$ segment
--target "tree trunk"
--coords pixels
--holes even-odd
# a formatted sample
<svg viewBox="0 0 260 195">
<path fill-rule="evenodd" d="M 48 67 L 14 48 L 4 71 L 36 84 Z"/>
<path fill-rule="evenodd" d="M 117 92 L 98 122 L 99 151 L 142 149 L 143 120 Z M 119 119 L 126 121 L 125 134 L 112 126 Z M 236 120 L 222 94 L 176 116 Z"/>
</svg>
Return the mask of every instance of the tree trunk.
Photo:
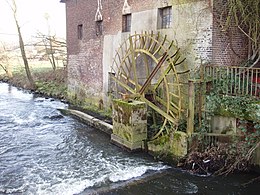
<svg viewBox="0 0 260 195">
<path fill-rule="evenodd" d="M 52 41 L 53 41 L 52 37 L 48 37 L 51 39 L 49 39 L 50 43 L 50 45 L 51 59 L 54 72 L 56 69 L 56 64 L 54 55 L 54 51 L 52 45 Z"/>
<path fill-rule="evenodd" d="M 32 76 L 31 73 L 28 62 L 25 51 L 25 48 L 21 32 L 20 27 L 17 20 L 16 16 L 14 16 L 15 18 L 16 25 L 18 33 L 19 39 L 19 43 L 20 49 L 24 64 L 26 72 L 26 74 L 30 84 L 30 88 L 35 89 L 35 87 L 36 87 Z"/>
</svg>

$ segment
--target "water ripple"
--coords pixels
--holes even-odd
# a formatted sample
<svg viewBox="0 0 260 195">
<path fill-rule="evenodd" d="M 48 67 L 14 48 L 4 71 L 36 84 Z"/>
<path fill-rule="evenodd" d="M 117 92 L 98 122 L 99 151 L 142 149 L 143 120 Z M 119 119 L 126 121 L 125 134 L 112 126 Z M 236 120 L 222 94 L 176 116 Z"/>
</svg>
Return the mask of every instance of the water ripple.
<svg viewBox="0 0 260 195">
<path fill-rule="evenodd" d="M 80 123 L 71 118 L 62 116 L 57 110 L 57 108 L 65 108 L 67 105 L 58 101 L 35 97 L 31 94 L 9 87 L 5 84 L 0 84 L 0 128 L 0 193 L 9 194 L 54 194 L 52 195 L 65 194 L 67 195 L 81 193 L 84 189 L 95 186 L 101 186 L 108 183 L 114 183 L 138 177 L 149 171 L 155 171 L 166 168 L 164 165 L 155 163 L 149 159 L 143 158 L 139 155 L 129 157 L 129 155 L 118 148 L 110 144 L 109 137 L 94 129 Z"/>
</svg>

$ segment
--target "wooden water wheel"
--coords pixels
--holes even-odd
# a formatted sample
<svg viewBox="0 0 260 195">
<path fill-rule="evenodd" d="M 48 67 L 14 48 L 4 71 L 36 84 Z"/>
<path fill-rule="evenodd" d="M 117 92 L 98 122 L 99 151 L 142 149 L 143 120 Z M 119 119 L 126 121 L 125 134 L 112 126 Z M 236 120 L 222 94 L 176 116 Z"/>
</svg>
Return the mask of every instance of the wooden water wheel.
<svg viewBox="0 0 260 195">
<path fill-rule="evenodd" d="M 187 75 L 188 72 L 186 67 L 184 67 L 184 58 L 181 58 L 180 53 L 178 48 L 174 46 L 173 42 L 168 41 L 166 36 L 162 36 L 160 33 L 154 34 L 153 32 L 149 33 L 145 32 L 145 33 L 130 35 L 121 45 L 117 51 L 111 68 L 112 73 L 111 76 L 114 81 L 113 92 L 113 98 L 119 98 L 126 94 L 132 98 L 145 102 L 148 106 L 149 127 L 155 127 L 150 136 L 150 139 L 154 139 L 161 135 L 177 129 L 182 109 L 181 79 L 180 75 Z"/>
</svg>

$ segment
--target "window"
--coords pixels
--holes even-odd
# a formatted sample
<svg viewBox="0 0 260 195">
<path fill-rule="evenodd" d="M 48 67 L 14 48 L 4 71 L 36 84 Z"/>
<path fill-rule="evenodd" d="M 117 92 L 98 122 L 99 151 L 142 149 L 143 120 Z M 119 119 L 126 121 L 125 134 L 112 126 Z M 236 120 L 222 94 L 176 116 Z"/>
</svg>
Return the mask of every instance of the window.
<svg viewBox="0 0 260 195">
<path fill-rule="evenodd" d="M 103 29 L 103 24 L 102 20 L 100 21 L 96 21 L 96 34 L 97 36 L 102 35 Z"/>
<path fill-rule="evenodd" d="M 79 26 L 78 24 L 77 31 L 77 35 L 79 40 L 81 40 L 83 37 L 83 26 L 81 23 Z"/>
<path fill-rule="evenodd" d="M 171 6 L 169 7 L 160 8 L 159 10 L 159 13 L 158 28 L 164 29 L 171 28 L 172 26 L 172 7 Z"/>
<path fill-rule="evenodd" d="M 123 22 L 122 31 L 125 32 L 130 32 L 131 30 L 131 14 L 125 14 L 127 15 L 123 15 Z"/>
</svg>

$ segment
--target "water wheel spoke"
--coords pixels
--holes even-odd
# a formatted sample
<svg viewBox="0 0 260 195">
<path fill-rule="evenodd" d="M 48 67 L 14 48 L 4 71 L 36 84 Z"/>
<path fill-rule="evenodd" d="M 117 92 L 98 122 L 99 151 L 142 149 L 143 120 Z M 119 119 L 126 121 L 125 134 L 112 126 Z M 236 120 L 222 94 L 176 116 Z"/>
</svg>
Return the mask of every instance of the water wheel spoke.
<svg viewBox="0 0 260 195">
<path fill-rule="evenodd" d="M 153 34 L 154 36 L 153 31 L 151 31 L 150 38 L 149 39 L 149 43 L 147 47 L 148 51 L 149 51 L 153 42 Z"/>
<path fill-rule="evenodd" d="M 178 119 L 177 116 L 179 113 L 178 112 L 174 113 L 173 110 L 170 110 L 169 112 L 172 117 L 177 120 Z"/>
<path fill-rule="evenodd" d="M 174 94 L 176 93 L 169 92 L 170 95 L 176 98 L 180 98 L 180 95 Z M 168 84 L 169 84 L 169 83 L 168 82 Z"/>
<path fill-rule="evenodd" d="M 169 60 L 168 58 L 167 61 L 171 61 L 176 55 L 178 59 L 178 56 L 177 55 L 179 54 L 179 50 L 181 49 L 177 49 L 174 53 L 173 55 L 169 56 Z M 174 61 L 177 62 L 177 60 Z M 173 45 L 173 42 L 172 43 Z M 172 45 L 171 44 L 171 46 L 172 46 Z"/>
<path fill-rule="evenodd" d="M 160 36 L 160 32 L 158 32 L 157 35 L 158 36 L 154 39 L 157 41 L 154 41 L 154 45 L 153 43 L 150 48 L 147 50 L 151 53 L 155 53 L 154 52 L 156 48 L 159 43 L 157 40 L 159 40 Z"/>
<path fill-rule="evenodd" d="M 162 49 L 164 44 L 165 44 L 167 36 L 165 35 L 163 40 L 161 44 L 159 46 L 153 53 L 154 57 L 157 53 L 159 53 L 161 49 Z"/>
<path fill-rule="evenodd" d="M 187 70 L 183 71 L 177 71 L 178 76 L 179 75 L 182 74 L 186 74 L 190 72 L 190 70 Z"/>
<path fill-rule="evenodd" d="M 129 90 L 127 91 L 133 94 L 135 93 L 135 90 L 130 87 L 126 84 L 116 78 L 117 77 L 112 76 L 112 80 L 113 79 L 122 87 L 127 90 Z"/>
<path fill-rule="evenodd" d="M 160 108 L 165 108 L 167 107 L 167 103 L 162 99 L 160 97 L 156 96 L 155 98 L 156 102 L 153 104 L 160 106 Z M 174 116 L 178 115 L 179 112 L 178 111 L 175 106 L 172 106 L 170 103 L 169 106 L 169 111 L 166 113 L 171 112 L 171 116 L 174 118 L 177 118 Z M 177 112 L 174 113 L 176 114 L 173 113 L 176 109 L 177 111 Z"/>
<path fill-rule="evenodd" d="M 163 132 L 165 129 L 167 122 L 167 120 L 165 119 L 159 131 L 153 136 L 151 140 L 153 140 L 157 138 L 162 134 L 163 134 Z"/>
<path fill-rule="evenodd" d="M 135 81 L 134 81 L 125 75 L 124 74 L 120 74 L 121 77 L 126 81 L 133 85 L 136 86 L 136 85 Z M 141 85 L 138 84 L 140 89 Z M 135 88 L 136 88 L 137 87 L 135 87 Z"/>
<path fill-rule="evenodd" d="M 183 58 L 180 62 L 176 62 L 174 66 L 176 67 L 177 66 L 182 64 L 186 59 L 187 58 Z"/>
<path fill-rule="evenodd" d="M 143 101 L 150 107 L 160 114 L 165 118 L 175 124 L 177 124 L 177 121 L 171 116 L 167 114 L 169 113 L 167 113 L 148 100 L 145 98 L 144 99 L 141 95 L 140 100 Z"/>
<path fill-rule="evenodd" d="M 174 41 L 172 40 L 170 43 L 169 47 L 168 45 L 168 50 L 170 50 L 173 45 Z M 178 51 L 177 50 L 177 52 L 178 52 Z"/>
<path fill-rule="evenodd" d="M 169 103 L 173 106 L 173 107 L 179 111 L 181 110 L 181 108 L 172 102 Z"/>
<path fill-rule="evenodd" d="M 147 38 L 145 34 L 144 36 L 139 35 L 140 45 L 139 49 L 140 48 L 145 49 L 146 43 Z M 145 33 L 146 35 L 146 32 Z"/>
<path fill-rule="evenodd" d="M 155 88 L 158 88 L 161 83 L 163 80 L 166 74 L 167 75 L 171 74 L 175 77 L 177 77 L 176 70 L 173 65 L 175 63 L 173 60 L 170 64 L 169 62 L 169 65 L 162 74 L 158 80 L 157 84 Z M 171 73 L 169 72 L 172 71 Z M 169 59 L 168 57 L 167 59 Z"/>
</svg>

